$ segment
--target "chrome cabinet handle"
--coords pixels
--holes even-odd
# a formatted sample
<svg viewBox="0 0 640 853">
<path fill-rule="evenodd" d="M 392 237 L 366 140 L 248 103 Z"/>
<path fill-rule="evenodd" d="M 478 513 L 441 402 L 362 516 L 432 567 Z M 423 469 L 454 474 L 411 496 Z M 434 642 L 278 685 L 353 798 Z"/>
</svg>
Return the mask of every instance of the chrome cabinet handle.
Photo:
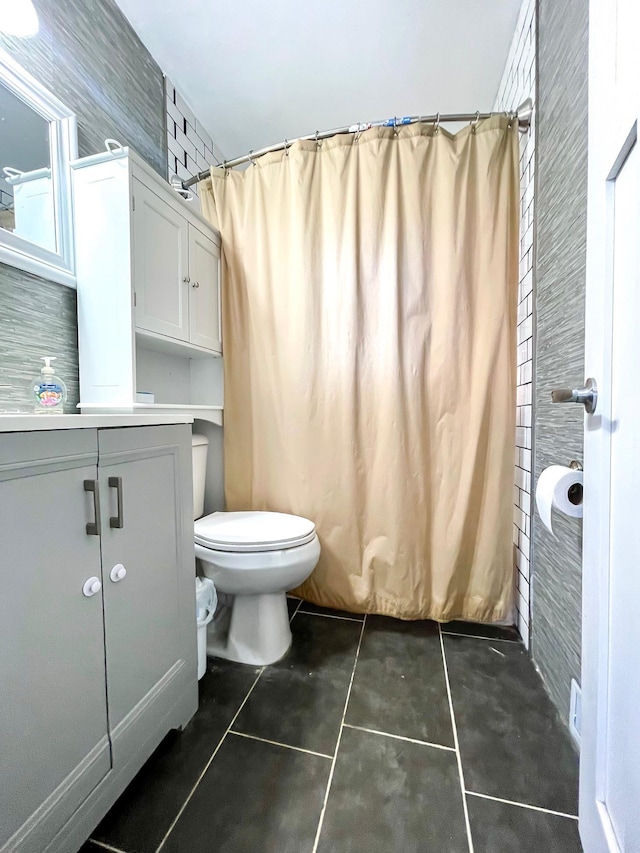
<svg viewBox="0 0 640 853">
<path fill-rule="evenodd" d="M 200 285 L 198 281 L 194 281 L 192 284 L 192 287 L 195 288 L 199 288 Z"/>
<path fill-rule="evenodd" d="M 110 488 L 115 488 L 117 497 L 117 516 L 110 516 L 110 527 L 120 529 L 124 527 L 123 497 L 122 482 L 122 477 L 116 477 L 112 476 L 108 478 L 108 484 Z"/>
<path fill-rule="evenodd" d="M 182 280 L 184 284 L 185 283 L 190 283 L 190 277 L 187 275 L 185 275 Z"/>
<path fill-rule="evenodd" d="M 584 405 L 587 414 L 592 414 L 596 411 L 598 394 L 597 385 L 594 379 L 588 378 L 585 383 L 585 387 L 576 389 L 556 389 L 551 392 L 551 398 L 553 403 L 578 403 Z"/>
<path fill-rule="evenodd" d="M 86 531 L 87 535 L 101 536 L 101 530 L 100 505 L 98 481 L 96 480 L 84 480 L 84 492 L 93 492 L 94 514 L 94 522 L 86 522 Z"/>
</svg>

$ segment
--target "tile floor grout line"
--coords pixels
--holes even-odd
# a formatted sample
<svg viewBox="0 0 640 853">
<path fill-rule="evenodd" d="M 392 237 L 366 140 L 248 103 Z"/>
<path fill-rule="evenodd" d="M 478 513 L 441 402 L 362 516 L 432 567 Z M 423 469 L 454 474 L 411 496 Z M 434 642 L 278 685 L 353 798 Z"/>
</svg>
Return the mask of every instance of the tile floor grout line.
<svg viewBox="0 0 640 853">
<path fill-rule="evenodd" d="M 317 853 L 319 843 L 328 801 L 339 749 L 351 692 L 356 670 L 359 655 L 366 623 L 366 613 L 363 619 L 350 680 L 346 697 L 337 740 L 327 783 L 325 794 L 312 851 L 312 853 Z"/>
<path fill-rule="evenodd" d="M 355 617 L 337 616 L 332 614 L 320 613 L 311 611 L 307 611 L 303 609 L 299 608 L 300 613 L 306 615 L 317 616 L 323 618 L 327 618 L 340 620 L 345 621 L 350 621 L 360 623 L 364 621 Z"/>
<path fill-rule="evenodd" d="M 98 840 L 94 839 L 90 837 L 88 840 L 90 844 L 92 844 L 108 851 L 111 853 L 125 853 L 122 849 Z"/>
<path fill-rule="evenodd" d="M 467 638 L 472 639 L 486 640 L 494 642 L 505 642 L 521 644 L 523 640 L 514 638 L 514 639 L 494 637 L 487 637 L 479 635 L 466 634 L 459 632 L 447 631 L 441 630 L 442 635 Z"/>
<path fill-rule="evenodd" d="M 264 665 L 260 670 L 237 711 L 208 761 L 179 811 L 167 830 L 155 852 L 160 853 L 170 835 L 186 808 L 226 738 L 264 671 Z"/>
<path fill-rule="evenodd" d="M 289 619 L 289 623 L 291 623 L 293 619 L 299 611 L 302 604 L 302 601 L 300 600 L 296 608 Z"/>
<path fill-rule="evenodd" d="M 468 796 L 472 796 L 527 809 L 541 812 L 578 821 L 578 816 L 546 808 L 494 796 L 467 790 L 465 792 Z"/>
<path fill-rule="evenodd" d="M 455 718 L 447 664 L 444 645 L 443 633 L 438 622 L 438 628 L 445 679 L 448 700 L 458 768 L 466 830 L 469 850 L 469 853 L 474 853 L 474 849 L 468 810 L 461 755 Z"/>
<path fill-rule="evenodd" d="M 295 746 L 272 740 L 241 732 L 233 730 L 229 730 L 228 734 L 234 735 L 261 742 L 296 751 L 303 753 L 325 758 L 330 760 L 334 759 L 332 755 L 326 754 Z"/>
<path fill-rule="evenodd" d="M 373 734 L 400 740 L 425 746 L 442 750 L 456 752 L 455 748 L 435 743 L 399 735 L 391 733 L 359 726 L 345 723 L 342 723 L 344 727 Z"/>
</svg>

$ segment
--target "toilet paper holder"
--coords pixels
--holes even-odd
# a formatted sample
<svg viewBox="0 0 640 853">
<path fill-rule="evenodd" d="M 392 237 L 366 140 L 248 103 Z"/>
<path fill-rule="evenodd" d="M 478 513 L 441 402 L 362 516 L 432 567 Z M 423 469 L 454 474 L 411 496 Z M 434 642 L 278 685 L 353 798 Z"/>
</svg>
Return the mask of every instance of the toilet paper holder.
<svg viewBox="0 0 640 853">
<path fill-rule="evenodd" d="M 570 460 L 572 461 L 568 464 L 570 469 L 582 471 L 583 470 L 583 466 L 582 465 L 579 461 L 575 460 Z"/>
<path fill-rule="evenodd" d="M 592 414 L 596 411 L 598 395 L 597 384 L 593 378 L 588 378 L 585 382 L 585 387 L 574 389 L 556 389 L 551 392 L 551 398 L 553 403 L 579 403 L 584 405 L 587 414 Z"/>
</svg>

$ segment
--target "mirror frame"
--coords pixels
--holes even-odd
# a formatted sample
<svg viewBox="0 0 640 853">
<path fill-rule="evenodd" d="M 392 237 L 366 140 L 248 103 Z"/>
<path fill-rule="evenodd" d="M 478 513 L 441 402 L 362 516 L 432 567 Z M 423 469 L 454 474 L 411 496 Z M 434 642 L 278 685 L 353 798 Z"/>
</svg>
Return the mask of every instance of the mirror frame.
<svg viewBox="0 0 640 853">
<path fill-rule="evenodd" d="M 6 51 L 0 48 L 0 82 L 49 122 L 49 130 L 55 217 L 55 228 L 58 251 L 54 252 L 4 229 L 0 229 L 0 262 L 4 263 L 70 287 L 76 288 L 73 236 L 73 210 L 71 190 L 70 162 L 77 158 L 77 131 L 75 115 L 59 100 L 15 61 Z"/>
</svg>

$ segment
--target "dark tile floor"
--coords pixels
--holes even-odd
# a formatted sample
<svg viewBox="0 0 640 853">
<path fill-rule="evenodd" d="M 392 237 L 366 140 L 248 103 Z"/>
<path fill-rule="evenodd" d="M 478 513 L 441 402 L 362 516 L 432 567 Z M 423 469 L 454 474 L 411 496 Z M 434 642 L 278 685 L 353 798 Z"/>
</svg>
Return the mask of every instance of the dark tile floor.
<svg viewBox="0 0 640 853">
<path fill-rule="evenodd" d="M 261 669 L 210 659 L 200 686 L 200 709 L 184 733 L 171 732 L 93 834 L 82 853 L 104 850 L 127 853 L 473 853 L 580 853 L 577 825 L 577 757 L 515 632 L 459 623 L 407 622 L 324 609 L 289 599 L 294 647 L 279 664 Z"/>
</svg>

